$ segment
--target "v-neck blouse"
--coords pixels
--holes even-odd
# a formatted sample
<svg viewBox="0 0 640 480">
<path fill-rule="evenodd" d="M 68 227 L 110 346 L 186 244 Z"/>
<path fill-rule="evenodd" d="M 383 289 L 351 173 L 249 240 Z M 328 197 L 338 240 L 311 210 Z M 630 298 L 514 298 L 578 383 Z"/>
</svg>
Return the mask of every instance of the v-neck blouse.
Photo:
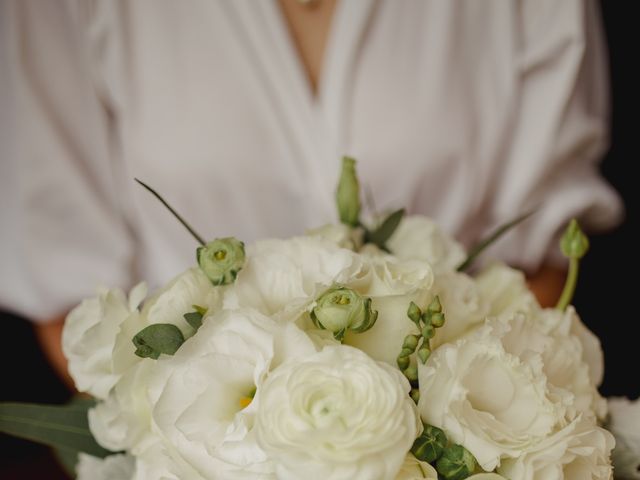
<svg viewBox="0 0 640 480">
<path fill-rule="evenodd" d="M 400 207 L 435 218 L 443 228 L 468 245 L 502 223 L 535 206 L 538 213 L 494 247 L 490 255 L 534 271 L 542 261 L 557 261 L 555 238 L 568 219 L 577 215 L 589 229 L 608 227 L 618 221 L 622 210 L 618 197 L 598 174 L 597 163 L 606 145 L 608 103 L 604 53 L 595 2 L 578 0 L 454 0 L 345 0 L 337 2 L 316 97 L 312 93 L 276 1 L 230 0 L 69 0 L 53 2 L 7 0 L 0 6 L 0 100 L 2 188 L 0 304 L 36 319 L 46 318 L 91 294 L 96 284 L 127 286 L 142 278 L 157 286 L 193 263 L 195 242 L 158 202 L 132 180 L 136 176 L 153 186 L 207 238 L 233 235 L 246 241 L 299 234 L 308 228 L 336 220 L 333 194 L 341 155 L 357 157 L 361 182 L 371 193 L 379 213 Z"/>
</svg>

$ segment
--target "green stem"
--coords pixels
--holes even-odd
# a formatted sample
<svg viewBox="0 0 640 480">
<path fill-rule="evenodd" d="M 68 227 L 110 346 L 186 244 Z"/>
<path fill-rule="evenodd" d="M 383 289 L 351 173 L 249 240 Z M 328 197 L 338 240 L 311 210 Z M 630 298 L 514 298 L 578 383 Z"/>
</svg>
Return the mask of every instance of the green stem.
<svg viewBox="0 0 640 480">
<path fill-rule="evenodd" d="M 571 302 L 573 298 L 577 283 L 579 268 L 579 258 L 571 258 L 570 260 L 568 273 L 564 288 L 560 298 L 556 306 L 558 310 L 564 311 Z"/>
<path fill-rule="evenodd" d="M 202 246 L 207 245 L 203 238 L 199 235 L 195 231 L 164 199 L 164 198 L 153 189 L 149 186 L 140 180 L 136 178 L 135 179 L 137 182 L 151 193 L 159 200 L 190 233 Z"/>
</svg>

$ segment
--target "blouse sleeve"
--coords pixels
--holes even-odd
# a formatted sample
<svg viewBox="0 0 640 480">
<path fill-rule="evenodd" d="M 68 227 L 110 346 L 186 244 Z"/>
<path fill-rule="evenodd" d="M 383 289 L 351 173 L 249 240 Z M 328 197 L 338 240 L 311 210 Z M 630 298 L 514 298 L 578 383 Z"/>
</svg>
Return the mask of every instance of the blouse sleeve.
<svg viewBox="0 0 640 480">
<path fill-rule="evenodd" d="M 502 166 L 495 181 L 492 223 L 485 233 L 531 209 L 535 209 L 535 214 L 495 244 L 487 258 L 496 257 L 529 271 L 535 271 L 543 262 L 557 264 L 563 263 L 557 241 L 567 222 L 575 216 L 587 231 L 596 231 L 612 227 L 622 219 L 622 206 L 619 196 L 599 174 L 598 165 L 608 144 L 609 96 L 606 57 L 603 34 L 595 2 L 578 0 L 523 0 L 520 5 L 520 43 L 516 69 L 519 91 L 509 143 Z"/>
<path fill-rule="evenodd" d="M 92 79 L 82 10 L 72 1 L 7 0 L 0 3 L 0 199 L 1 206 L 0 229 L 0 307 L 23 315 L 35 321 L 44 321 L 65 311 L 84 297 L 93 294 L 97 285 L 126 286 L 130 281 L 130 264 L 132 243 L 118 205 L 113 142 L 110 133 L 110 119 L 97 94 Z"/>
</svg>

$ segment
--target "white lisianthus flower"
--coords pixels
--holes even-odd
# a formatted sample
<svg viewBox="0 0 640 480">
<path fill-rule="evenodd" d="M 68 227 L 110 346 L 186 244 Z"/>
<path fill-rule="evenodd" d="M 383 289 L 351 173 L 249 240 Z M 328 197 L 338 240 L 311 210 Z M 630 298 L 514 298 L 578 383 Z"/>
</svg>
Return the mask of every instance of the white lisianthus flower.
<svg viewBox="0 0 640 480">
<path fill-rule="evenodd" d="M 100 402 L 88 412 L 89 427 L 96 441 L 103 447 L 112 451 L 128 450 L 135 454 L 158 440 L 151 434 L 151 406 L 148 399 L 148 384 L 156 365 L 155 361 L 140 361 L 125 373 L 104 401 Z"/>
<path fill-rule="evenodd" d="M 404 338 L 409 334 L 419 334 L 417 327 L 407 316 L 408 307 L 412 301 L 420 305 L 426 304 L 432 298 L 433 273 L 430 265 L 423 261 L 400 261 L 389 255 L 366 256 L 361 270 L 346 282 L 346 286 L 353 289 L 363 296 L 372 299 L 371 309 L 378 312 L 376 323 L 368 330 L 361 333 L 347 332 L 343 343 L 359 348 L 375 359 L 395 366 L 397 357 L 400 352 Z"/>
<path fill-rule="evenodd" d="M 613 453 L 613 463 L 615 467 L 616 478 L 628 480 L 632 480 L 640 479 L 640 400 L 630 401 L 629 399 L 621 397 L 608 398 L 609 415 L 607 427 L 615 437 L 616 443 Z"/>
<path fill-rule="evenodd" d="M 437 472 L 434 467 L 429 464 L 429 463 L 418 460 L 412 453 L 407 454 L 398 474 L 396 475 L 395 480 L 438 480 Z"/>
<path fill-rule="evenodd" d="M 591 379 L 589 366 L 584 360 L 584 347 L 579 337 L 573 334 L 575 322 L 580 322 L 571 306 L 564 312 L 554 309 L 541 310 L 538 314 L 532 317 L 517 315 L 509 325 L 509 332 L 504 335 L 502 343 L 509 352 L 524 358 L 536 352 L 541 355 L 544 373 L 548 381 L 551 395 L 556 403 L 564 403 L 566 407 L 566 421 L 571 421 L 580 414 L 602 418 L 606 415 L 607 409 L 606 401 L 601 397 Z"/>
<path fill-rule="evenodd" d="M 105 398 L 121 376 L 121 371 L 114 367 L 114 346 L 122 323 L 134 313 L 146 294 L 146 285 L 142 282 L 132 290 L 128 299 L 120 289 L 99 289 L 97 297 L 85 300 L 70 312 L 66 319 L 62 334 L 62 349 L 68 361 L 68 368 L 78 390 L 89 393 L 97 398 Z"/>
<path fill-rule="evenodd" d="M 134 457 L 123 454 L 119 454 L 111 455 L 103 459 L 99 458 L 83 453 L 79 453 L 78 458 L 78 463 L 76 466 L 77 480 L 129 480 L 133 479 L 135 472 L 135 461 Z"/>
<path fill-rule="evenodd" d="M 308 310 L 312 303 L 319 294 L 335 283 L 343 283 L 361 269 L 360 260 L 357 254 L 349 250 L 341 248 L 328 241 L 311 237 L 295 237 L 287 240 L 276 239 L 259 241 L 248 246 L 245 266 L 239 273 L 233 288 L 228 291 L 225 298 L 225 307 L 231 309 L 241 307 L 253 308 L 273 318 L 291 318 L 295 320 L 303 311 Z"/>
<path fill-rule="evenodd" d="M 497 471 L 511 480 L 610 480 L 612 476 L 612 469 L 610 461 L 610 453 L 614 445 L 614 438 L 608 431 L 597 426 L 593 418 L 578 417 L 573 422 L 524 451 L 517 458 L 505 458 Z"/>
<path fill-rule="evenodd" d="M 256 412 L 260 404 L 262 384 L 269 371 L 284 361 L 311 355 L 317 351 L 311 339 L 293 323 L 278 323 L 253 310 L 244 309 L 235 311 L 223 311 L 205 318 L 197 335 L 183 345 L 174 356 L 161 358 L 157 362 L 157 370 L 150 382 L 150 396 L 154 428 L 180 472 L 178 478 L 224 479 L 271 478 L 273 467 L 269 459 L 255 441 L 253 430 Z"/>
<path fill-rule="evenodd" d="M 415 406 L 408 395 L 411 386 L 399 371 L 381 362 L 376 362 L 359 350 L 346 346 L 330 346 L 315 354 L 285 363 L 271 372 L 263 386 L 256 416 L 256 434 L 258 442 L 275 464 L 277 478 L 281 480 L 317 479 L 322 480 L 348 480 L 394 478 L 403 463 L 407 452 L 421 429 Z"/>
<path fill-rule="evenodd" d="M 220 286 L 213 286 L 211 282 L 199 268 L 190 268 L 170 281 L 165 287 L 156 292 L 145 301 L 141 311 L 131 315 L 121 324 L 113 352 L 113 361 L 114 369 L 123 372 L 140 362 L 141 358 L 135 355 L 136 347 L 132 341 L 133 337 L 146 327 L 155 324 L 168 324 L 175 325 L 181 332 L 186 340 L 195 334 L 195 329 L 185 320 L 184 315 L 195 311 L 194 305 L 201 307 L 212 313 L 221 309 L 222 305 L 223 294 L 226 287 Z"/>
<path fill-rule="evenodd" d="M 419 364 L 420 399 L 418 406 L 423 421 L 444 430 L 450 440 L 465 447 L 473 455 L 484 470 L 491 471 L 497 467 L 503 458 L 520 456 L 550 434 L 557 423 L 562 420 L 564 411 L 547 396 L 547 385 L 541 362 L 525 362 L 505 350 L 492 327 L 487 325 L 453 344 L 446 344 L 435 350 L 426 365 Z"/>
<path fill-rule="evenodd" d="M 443 271 L 453 271 L 465 260 L 466 254 L 463 246 L 441 230 L 439 226 L 430 219 L 422 216 L 405 216 L 387 243 L 387 246 L 394 255 L 402 260 L 421 260 L 429 262 L 436 272 Z"/>
</svg>

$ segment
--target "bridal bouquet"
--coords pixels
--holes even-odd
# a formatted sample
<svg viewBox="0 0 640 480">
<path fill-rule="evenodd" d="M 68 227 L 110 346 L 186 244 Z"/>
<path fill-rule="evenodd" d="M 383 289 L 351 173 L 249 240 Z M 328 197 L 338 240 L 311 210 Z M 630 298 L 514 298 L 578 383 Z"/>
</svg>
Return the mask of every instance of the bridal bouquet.
<svg viewBox="0 0 640 480">
<path fill-rule="evenodd" d="M 247 245 L 232 237 L 201 241 L 194 266 L 148 297 L 145 284 L 136 285 L 128 295 L 117 289 L 103 289 L 70 312 L 63 333 L 63 346 L 77 389 L 96 398 L 88 413 L 88 426 L 98 445 L 88 436 L 71 446 L 81 452 L 77 470 L 79 479 L 142 479 L 431 480 L 557 480 L 609 479 L 613 475 L 610 458 L 614 437 L 600 425 L 608 407 L 596 388 L 603 376 L 603 361 L 598 339 L 583 325 L 570 303 L 580 257 L 587 249 L 587 240 L 574 221 L 563 236 L 562 248 L 572 267 L 558 308 L 542 309 L 528 289 L 522 273 L 497 262 L 471 276 L 463 272 L 474 258 L 428 218 L 395 212 L 372 228 L 363 226 L 354 161 L 346 158 L 336 195 L 341 224 L 324 226 L 295 238 L 263 240 Z"/>
</svg>

